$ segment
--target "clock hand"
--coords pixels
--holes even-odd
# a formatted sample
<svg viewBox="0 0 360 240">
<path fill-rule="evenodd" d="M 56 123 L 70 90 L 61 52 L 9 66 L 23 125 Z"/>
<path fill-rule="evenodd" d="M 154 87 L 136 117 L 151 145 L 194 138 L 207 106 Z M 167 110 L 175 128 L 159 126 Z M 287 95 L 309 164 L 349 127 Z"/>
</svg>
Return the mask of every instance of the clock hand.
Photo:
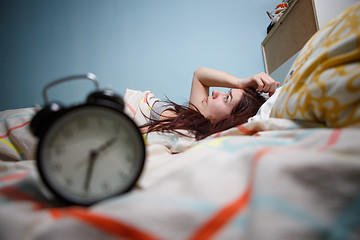
<svg viewBox="0 0 360 240">
<path fill-rule="evenodd" d="M 85 178 L 84 188 L 87 193 L 88 191 L 90 182 L 93 171 L 94 164 L 96 159 L 99 154 L 99 153 L 103 151 L 109 147 L 114 143 L 117 141 L 117 137 L 114 137 L 109 140 L 96 149 L 90 151 L 89 162 Z"/>
<path fill-rule="evenodd" d="M 117 137 L 116 136 L 112 138 L 107 141 L 95 150 L 97 154 L 98 154 L 106 149 L 112 145 L 117 141 Z"/>
<path fill-rule="evenodd" d="M 89 160 L 89 162 L 85 178 L 84 187 L 85 191 L 88 192 L 90 182 L 93 171 L 94 164 L 97 156 L 99 154 L 95 151 L 93 149 L 90 153 Z"/>
</svg>

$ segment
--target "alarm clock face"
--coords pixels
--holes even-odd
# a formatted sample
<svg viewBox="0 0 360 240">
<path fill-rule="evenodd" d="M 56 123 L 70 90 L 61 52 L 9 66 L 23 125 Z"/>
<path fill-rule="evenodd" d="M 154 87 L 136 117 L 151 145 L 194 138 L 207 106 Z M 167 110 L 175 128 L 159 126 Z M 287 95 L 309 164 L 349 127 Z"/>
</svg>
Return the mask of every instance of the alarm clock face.
<svg viewBox="0 0 360 240">
<path fill-rule="evenodd" d="M 128 191 L 136 182 L 143 168 L 145 156 L 145 149 L 142 137 L 137 127 L 125 114 L 106 107 L 94 105 L 83 105 L 68 111 L 53 123 L 39 143 L 38 150 L 38 166 L 41 176 L 48 187 L 58 196 L 72 203 L 82 205 L 89 205 L 109 197 Z"/>
</svg>

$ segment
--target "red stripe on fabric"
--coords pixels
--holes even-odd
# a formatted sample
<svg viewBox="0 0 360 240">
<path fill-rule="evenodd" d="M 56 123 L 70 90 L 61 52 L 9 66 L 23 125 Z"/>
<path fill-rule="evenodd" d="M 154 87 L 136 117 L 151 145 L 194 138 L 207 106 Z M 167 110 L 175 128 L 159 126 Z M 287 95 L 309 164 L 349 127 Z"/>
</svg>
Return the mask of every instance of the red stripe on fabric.
<svg viewBox="0 0 360 240">
<path fill-rule="evenodd" d="M 127 105 L 128 109 L 132 112 L 135 117 L 135 115 L 136 113 L 134 109 L 128 104 Z"/>
<path fill-rule="evenodd" d="M 209 239 L 221 230 L 233 217 L 241 212 L 248 204 L 250 199 L 255 171 L 257 163 L 260 159 L 262 157 L 266 154 L 270 153 L 273 150 L 270 148 L 263 148 L 256 153 L 253 159 L 252 164 L 250 171 L 249 177 L 249 181 L 248 185 L 242 195 L 234 201 L 224 207 L 219 211 L 212 217 L 201 227 L 200 227 L 190 239 L 193 240 L 200 240 Z"/>
<path fill-rule="evenodd" d="M 217 138 L 221 136 L 221 133 L 217 133 L 214 137 L 215 138 Z"/>
<path fill-rule="evenodd" d="M 30 173 L 26 172 L 24 173 L 18 173 L 5 176 L 4 177 L 0 177 L 0 181 L 9 181 L 21 179 L 25 177 Z"/>
<path fill-rule="evenodd" d="M 216 214 L 204 225 L 200 228 L 195 233 L 190 239 L 193 240 L 197 239 L 201 240 L 210 238 L 214 235 L 220 230 L 240 211 L 245 208 L 249 200 L 251 190 L 248 188 L 240 197 L 233 202 L 229 204 L 222 209 Z"/>
<path fill-rule="evenodd" d="M 0 193 L 5 196 L 17 200 L 33 200 L 28 195 L 16 188 L 11 186 L 7 186 L 0 189 Z"/>
<path fill-rule="evenodd" d="M 144 97 L 144 101 L 148 106 L 149 104 L 147 100 L 147 98 L 149 94 L 150 93 L 146 93 Z"/>
<path fill-rule="evenodd" d="M 237 127 L 239 131 L 240 131 L 245 134 L 250 135 L 252 135 L 258 132 L 259 131 L 254 130 L 250 130 L 241 125 L 238 125 Z"/>
<path fill-rule="evenodd" d="M 266 154 L 267 154 L 273 151 L 273 148 L 269 147 L 264 147 L 266 148 L 263 148 L 256 152 L 256 153 L 253 160 L 255 164 Z"/>
<path fill-rule="evenodd" d="M 7 186 L 0 189 L 0 194 L 7 197 L 11 198 L 12 200 L 21 201 L 29 201 L 33 203 L 34 205 L 34 209 L 37 210 L 45 208 L 43 207 L 45 206 L 41 203 L 37 201 L 27 194 L 16 188 L 11 186 Z"/>
<path fill-rule="evenodd" d="M 30 123 L 30 121 L 28 121 L 22 124 L 9 129 L 7 133 L 3 135 L 0 136 L 0 139 L 5 138 L 9 136 L 11 132 L 12 131 L 16 129 L 20 128 Z"/>
<path fill-rule="evenodd" d="M 321 148 L 321 150 L 325 150 L 332 146 L 332 145 L 336 144 L 338 140 L 340 135 L 341 135 L 342 131 L 341 129 L 334 129 L 328 140 L 328 141 L 325 146 Z"/>
<path fill-rule="evenodd" d="M 75 208 L 59 209 L 50 209 L 50 214 L 56 219 L 67 217 L 71 217 L 76 218 L 93 226 L 112 235 L 120 238 L 131 239 L 154 240 L 160 238 L 155 237 L 136 228 L 120 222 L 121 221 L 115 220 L 105 216 L 101 216 L 94 213 L 89 212 L 86 208 L 73 207 Z"/>
</svg>

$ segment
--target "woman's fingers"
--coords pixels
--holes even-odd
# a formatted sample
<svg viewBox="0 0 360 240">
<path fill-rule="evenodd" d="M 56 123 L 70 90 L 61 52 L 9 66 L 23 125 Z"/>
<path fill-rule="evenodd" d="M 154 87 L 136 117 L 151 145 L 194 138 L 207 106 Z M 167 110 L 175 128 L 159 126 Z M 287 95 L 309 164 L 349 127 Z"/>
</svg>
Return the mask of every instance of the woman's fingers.
<svg viewBox="0 0 360 240">
<path fill-rule="evenodd" d="M 270 97 L 274 94 L 277 87 L 276 84 L 273 84 L 270 88 L 268 92 Z"/>
<path fill-rule="evenodd" d="M 253 75 L 256 87 L 256 91 L 262 91 L 263 87 L 264 89 L 264 84 L 260 76 L 256 75 L 254 77 Z"/>
<path fill-rule="evenodd" d="M 252 86 L 256 89 L 256 91 L 262 92 L 269 93 L 270 96 L 273 95 L 273 94 L 280 83 L 275 81 L 272 77 L 265 73 L 260 73 L 250 77 L 249 80 L 250 81 Z"/>
</svg>

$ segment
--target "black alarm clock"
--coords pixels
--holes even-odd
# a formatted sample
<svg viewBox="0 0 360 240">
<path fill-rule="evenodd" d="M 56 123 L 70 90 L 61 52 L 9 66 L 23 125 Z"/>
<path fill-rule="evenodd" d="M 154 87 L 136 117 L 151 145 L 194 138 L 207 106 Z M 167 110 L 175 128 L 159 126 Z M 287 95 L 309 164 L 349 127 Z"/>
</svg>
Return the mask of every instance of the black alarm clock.
<svg viewBox="0 0 360 240">
<path fill-rule="evenodd" d="M 136 183 L 143 169 L 145 160 L 145 144 L 138 127 L 123 111 L 124 103 L 121 97 L 109 89 L 101 90 L 94 74 L 73 76 L 60 79 L 46 86 L 43 91 L 43 95 L 46 105 L 35 115 L 30 124 L 33 134 L 39 138 L 36 163 L 41 179 L 53 194 L 71 204 L 87 206 L 109 198 L 129 191 Z M 93 81 L 97 89 L 87 97 L 85 103 L 69 107 L 65 107 L 55 102 L 49 103 L 46 90 L 55 85 L 66 81 L 84 78 Z"/>
</svg>

